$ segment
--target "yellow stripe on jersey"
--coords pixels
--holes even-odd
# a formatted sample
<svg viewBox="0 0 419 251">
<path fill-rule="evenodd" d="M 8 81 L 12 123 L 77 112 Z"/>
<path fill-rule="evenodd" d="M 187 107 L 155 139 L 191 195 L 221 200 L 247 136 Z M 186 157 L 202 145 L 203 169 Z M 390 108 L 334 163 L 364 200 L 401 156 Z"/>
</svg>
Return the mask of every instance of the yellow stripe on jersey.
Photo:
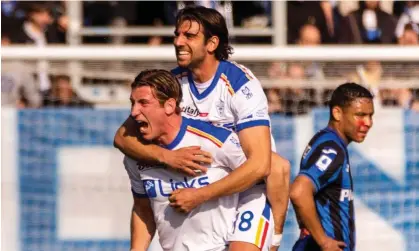
<svg viewBox="0 0 419 251">
<path fill-rule="evenodd" d="M 237 62 L 232 61 L 232 63 L 242 70 L 245 74 L 248 79 L 250 80 L 254 79 L 253 78 L 249 73 L 247 69 L 241 65 L 236 63 Z"/>
<path fill-rule="evenodd" d="M 257 246 L 259 246 L 260 241 L 263 230 L 264 220 L 262 216 L 259 221 L 259 222 L 256 235 L 255 244 Z"/>
<path fill-rule="evenodd" d="M 226 75 L 223 72 L 220 77 L 225 83 L 228 89 L 229 93 L 233 96 L 235 93 L 235 92 L 231 85 L 229 80 L 228 80 Z"/>
<path fill-rule="evenodd" d="M 269 226 L 269 222 L 263 217 L 260 217 L 255 240 L 254 244 L 260 248 L 262 249 L 263 245 L 264 246 L 266 239 Z"/>
<path fill-rule="evenodd" d="M 216 146 L 220 147 L 224 144 L 222 142 L 215 137 L 209 134 L 191 126 L 187 126 L 187 128 L 186 130 L 194 134 L 207 139 L 214 143 Z"/>
</svg>

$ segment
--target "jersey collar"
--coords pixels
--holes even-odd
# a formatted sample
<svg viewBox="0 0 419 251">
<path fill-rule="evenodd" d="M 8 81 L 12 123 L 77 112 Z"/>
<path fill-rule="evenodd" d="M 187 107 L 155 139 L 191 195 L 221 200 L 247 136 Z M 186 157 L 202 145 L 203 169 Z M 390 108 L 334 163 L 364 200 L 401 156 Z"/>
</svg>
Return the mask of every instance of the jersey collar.
<svg viewBox="0 0 419 251">
<path fill-rule="evenodd" d="M 179 132 L 178 133 L 174 140 L 169 144 L 164 146 L 165 145 L 161 146 L 167 149 L 170 150 L 171 150 L 177 146 L 183 138 L 185 134 L 188 124 L 188 119 L 182 116 L 182 121 Z"/>
<path fill-rule="evenodd" d="M 188 70 L 188 80 L 191 92 L 198 100 L 200 100 L 208 96 L 216 86 L 219 80 L 220 76 L 225 70 L 227 63 L 224 61 L 220 61 L 217 70 L 213 79 L 210 85 L 204 92 L 200 93 L 199 92 L 196 87 L 195 83 L 193 79 L 192 72 Z"/>
<path fill-rule="evenodd" d="M 345 142 L 336 131 L 337 130 L 335 130 L 329 126 L 325 128 L 325 130 L 330 132 L 336 135 L 340 142 L 343 146 L 347 147 L 348 144 L 346 143 Z"/>
</svg>

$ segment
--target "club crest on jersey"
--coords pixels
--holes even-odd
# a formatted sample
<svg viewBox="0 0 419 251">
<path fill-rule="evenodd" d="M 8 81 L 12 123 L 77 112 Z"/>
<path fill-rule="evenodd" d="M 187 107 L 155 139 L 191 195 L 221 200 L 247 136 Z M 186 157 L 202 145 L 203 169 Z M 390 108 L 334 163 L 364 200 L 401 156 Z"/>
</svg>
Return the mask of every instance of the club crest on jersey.
<svg viewBox="0 0 419 251">
<path fill-rule="evenodd" d="M 224 110 L 225 106 L 224 108 L 224 103 L 223 101 L 219 101 L 216 105 L 217 113 L 218 111 L 219 116 L 223 117 L 224 115 Z"/>
<path fill-rule="evenodd" d="M 248 99 L 252 98 L 253 95 L 249 88 L 247 86 L 245 87 L 240 91 L 244 94 L 242 95 L 245 95 L 246 99 Z"/>
</svg>

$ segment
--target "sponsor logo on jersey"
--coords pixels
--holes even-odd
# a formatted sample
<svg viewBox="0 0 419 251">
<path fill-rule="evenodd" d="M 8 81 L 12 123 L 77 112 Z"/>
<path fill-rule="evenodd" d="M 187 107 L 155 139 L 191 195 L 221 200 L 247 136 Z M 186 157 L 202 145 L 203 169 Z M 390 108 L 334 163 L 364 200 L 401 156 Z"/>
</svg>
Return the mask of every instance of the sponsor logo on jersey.
<svg viewBox="0 0 419 251">
<path fill-rule="evenodd" d="M 234 137 L 230 137 L 230 141 L 237 147 L 240 148 L 241 147 L 240 143 L 238 139 Z"/>
<path fill-rule="evenodd" d="M 182 108 L 182 113 L 184 113 L 188 115 L 189 116 L 196 117 L 200 115 L 200 114 L 199 110 L 195 107 L 185 106 L 183 107 Z"/>
<path fill-rule="evenodd" d="M 170 188 L 163 189 L 163 180 L 143 180 L 144 187 L 147 194 L 149 198 L 154 198 L 160 195 L 164 197 L 169 197 L 172 192 L 178 189 L 185 188 L 198 188 L 209 185 L 208 176 L 200 176 L 200 177 L 189 179 L 191 178 L 184 177 L 183 180 L 175 180 L 171 179 L 169 180 L 170 184 Z"/>
<path fill-rule="evenodd" d="M 266 117 L 268 115 L 268 111 L 267 108 L 263 108 L 263 109 L 258 110 L 255 115 L 257 116 L 255 117 Z"/>
<path fill-rule="evenodd" d="M 137 167 L 139 171 L 144 171 L 144 170 L 152 168 L 154 166 L 149 165 L 146 165 L 140 162 L 137 162 Z"/>
<path fill-rule="evenodd" d="M 353 195 L 353 191 L 349 189 L 342 189 L 340 193 L 340 199 L 338 200 L 342 201 L 349 200 L 347 201 L 352 201 L 354 199 Z"/>
<path fill-rule="evenodd" d="M 312 149 L 310 145 L 308 145 L 305 149 L 302 157 L 304 158 L 302 159 L 305 159 L 307 155 L 311 150 Z"/>
</svg>

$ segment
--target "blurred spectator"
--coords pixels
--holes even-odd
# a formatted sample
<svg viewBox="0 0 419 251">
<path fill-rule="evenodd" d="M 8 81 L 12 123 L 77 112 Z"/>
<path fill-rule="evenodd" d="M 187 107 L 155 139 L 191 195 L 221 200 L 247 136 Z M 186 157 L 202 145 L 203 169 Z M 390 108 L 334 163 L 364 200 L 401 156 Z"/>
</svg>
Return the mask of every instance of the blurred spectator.
<svg viewBox="0 0 419 251">
<path fill-rule="evenodd" d="M 268 103 L 268 110 L 269 114 L 277 114 L 283 112 L 283 108 L 281 102 L 280 90 L 276 88 L 270 88 L 264 90 L 267 97 Z"/>
<path fill-rule="evenodd" d="M 303 46 L 316 46 L 320 45 L 321 41 L 321 34 L 317 27 L 313 25 L 309 24 L 305 24 L 307 25 L 302 26 L 299 33 L 298 44 L 298 45 Z M 324 78 L 324 74 L 322 69 L 320 65 L 318 63 L 314 62 L 306 62 L 301 65 L 304 67 L 305 75 L 306 77 L 311 79 L 315 78 L 320 79 L 320 78 Z"/>
<path fill-rule="evenodd" d="M 294 88 L 290 87 L 292 88 L 287 88 L 281 92 L 283 110 L 284 114 L 290 116 L 306 114 L 316 105 L 315 98 L 315 93 L 314 89 L 308 88 Z M 287 79 L 292 80 L 302 80 L 306 79 L 306 76 L 304 68 L 301 64 L 297 63 L 292 63 L 288 65 L 287 74 Z"/>
<path fill-rule="evenodd" d="M 302 46 L 316 46 L 320 44 L 321 42 L 321 35 L 319 29 L 315 26 L 311 24 L 307 24 L 303 26 L 302 26 L 299 32 L 298 44 Z"/>
<path fill-rule="evenodd" d="M 416 47 L 419 43 L 419 33 L 414 30 L 412 25 L 408 23 L 404 29 L 403 33 L 398 39 L 398 43 L 401 45 L 416 45 Z"/>
<path fill-rule="evenodd" d="M 288 1 L 287 4 L 287 40 L 288 44 L 296 44 L 298 39 L 300 28 L 306 24 L 311 24 L 316 26 L 319 30 L 321 35 L 322 43 L 332 43 L 332 33 L 333 27 L 329 26 L 334 23 L 327 20 L 333 17 L 329 13 L 330 7 L 326 4 L 325 6 L 322 2 L 316 1 Z"/>
<path fill-rule="evenodd" d="M 53 84 L 51 90 L 47 94 L 44 99 L 44 106 L 49 107 L 90 107 L 93 105 L 85 101 L 78 97 L 78 96 L 74 91 L 71 85 L 70 79 L 68 76 L 60 75 L 54 78 Z"/>
<path fill-rule="evenodd" d="M 2 106 L 8 106 L 22 108 L 36 108 L 40 106 L 41 102 L 41 96 L 39 92 L 35 81 L 31 73 L 27 71 L 27 68 L 24 63 L 16 61 L 8 61 L 2 63 L 1 72 L 1 101 Z M 6 46 L 10 44 L 10 38 L 2 31 L 1 38 L 1 45 Z"/>
<path fill-rule="evenodd" d="M 354 0 L 344 0 L 340 1 L 337 1 L 338 8 L 340 13 L 344 16 L 346 16 L 350 13 L 356 10 L 360 7 L 360 2 L 362 1 Z M 394 7 L 395 3 L 404 2 L 402 1 L 385 0 L 383 1 L 378 1 L 378 2 L 380 9 L 390 14 L 394 13 Z"/>
<path fill-rule="evenodd" d="M 406 6 L 405 10 L 404 11 L 401 15 L 398 21 L 395 33 L 397 37 L 398 38 L 399 38 L 403 35 L 406 25 L 409 24 L 411 25 L 412 29 L 419 33 L 419 2 L 415 1 L 407 1 L 409 2 Z"/>
<path fill-rule="evenodd" d="M 44 46 L 48 43 L 58 43 L 63 42 L 58 38 L 55 30 L 49 29 L 54 22 L 52 14 L 51 4 L 43 2 L 37 2 L 23 2 L 23 8 L 25 11 L 25 18 L 22 24 L 14 34 L 13 33 L 11 39 L 12 43 L 25 44 L 34 44 L 38 46 Z"/>
<path fill-rule="evenodd" d="M 389 14 L 381 10 L 378 1 L 360 1 L 360 6 L 358 10 L 351 12 L 348 16 L 343 19 L 338 36 L 338 42 L 345 44 L 357 44 L 376 43 L 389 44 L 395 42 L 394 32 L 396 23 L 396 19 Z"/>
</svg>

